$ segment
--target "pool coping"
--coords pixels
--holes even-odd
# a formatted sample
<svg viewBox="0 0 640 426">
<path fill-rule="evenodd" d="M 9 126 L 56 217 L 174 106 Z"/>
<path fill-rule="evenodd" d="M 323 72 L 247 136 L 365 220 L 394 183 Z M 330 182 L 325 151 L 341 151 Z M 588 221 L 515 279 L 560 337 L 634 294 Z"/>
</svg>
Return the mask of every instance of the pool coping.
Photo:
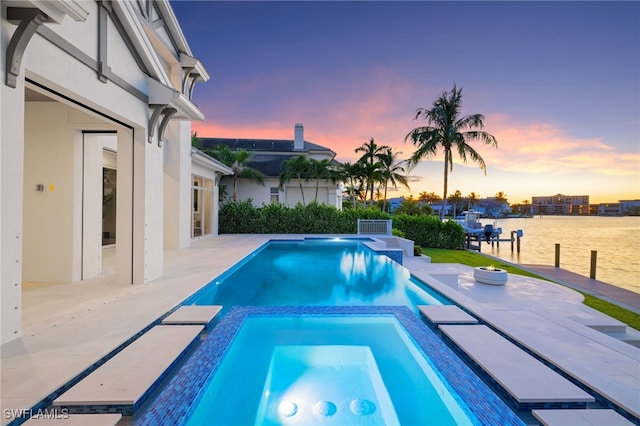
<svg viewBox="0 0 640 426">
<path fill-rule="evenodd" d="M 207 383 L 220 366 L 239 329 L 248 317 L 319 316 L 364 316 L 393 315 L 406 330 L 408 335 L 436 368 L 438 373 L 455 391 L 454 398 L 466 406 L 473 420 L 483 425 L 509 425 L 522 424 L 520 418 L 431 330 L 407 307 L 401 306 L 244 306 L 233 308 L 221 319 L 168 382 L 164 386 L 161 392 L 150 399 L 143 412 L 135 416 L 135 425 L 183 424 L 193 412 Z"/>
</svg>

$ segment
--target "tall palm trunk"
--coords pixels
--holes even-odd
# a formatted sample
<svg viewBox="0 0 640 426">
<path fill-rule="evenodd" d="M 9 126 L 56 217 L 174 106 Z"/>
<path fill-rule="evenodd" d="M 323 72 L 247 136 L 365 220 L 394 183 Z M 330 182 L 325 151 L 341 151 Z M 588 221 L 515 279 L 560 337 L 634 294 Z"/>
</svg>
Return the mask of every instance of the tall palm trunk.
<svg viewBox="0 0 640 426">
<path fill-rule="evenodd" d="M 445 150 L 444 169 L 444 189 L 442 205 L 441 216 L 441 220 L 445 219 L 444 218 L 446 206 L 447 197 L 448 179 L 449 156 L 451 155 L 449 151 L 450 150 Z"/>
<path fill-rule="evenodd" d="M 388 181 L 386 181 L 384 187 L 384 194 L 383 209 L 381 210 L 385 211 L 387 202 L 387 193 Z"/>
<path fill-rule="evenodd" d="M 304 194 L 303 185 L 302 187 L 302 182 L 299 176 L 297 178 L 301 192 L 302 199 L 303 205 L 307 206 L 306 205 Z"/>
<path fill-rule="evenodd" d="M 237 201 L 238 196 L 237 191 L 238 186 L 237 183 L 237 177 L 235 173 L 234 172 L 233 179 L 233 200 L 236 201 Z"/>
</svg>

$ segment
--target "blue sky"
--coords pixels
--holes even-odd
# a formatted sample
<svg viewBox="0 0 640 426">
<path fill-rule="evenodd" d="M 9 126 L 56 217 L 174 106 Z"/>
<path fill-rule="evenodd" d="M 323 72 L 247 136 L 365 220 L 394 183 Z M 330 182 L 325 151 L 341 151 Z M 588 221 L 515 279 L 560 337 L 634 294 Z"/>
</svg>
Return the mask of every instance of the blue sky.
<svg viewBox="0 0 640 426">
<path fill-rule="evenodd" d="M 484 198 L 502 190 L 512 204 L 539 195 L 567 194 L 590 195 L 593 203 L 640 197 L 640 2 L 406 2 L 334 1 L 312 2 L 229 2 L 180 0 L 171 2 L 194 55 L 200 59 L 211 74 L 211 80 L 196 87 L 194 99 L 208 118 L 193 127 L 202 137 L 293 138 L 294 122 L 304 123 L 306 140 L 334 149 L 340 162 L 358 159 L 353 150 L 373 136 L 377 143 L 393 146 L 406 159 L 415 148 L 402 140 L 411 129 L 425 123 L 413 119 L 417 107 L 429 107 L 441 93 L 456 84 L 463 89 L 463 114 L 485 114 L 485 130 L 497 136 L 498 149 L 474 144 L 488 165 L 486 177 L 476 165 L 456 163 L 449 179 L 449 193 L 459 189 L 464 196 L 473 191 Z M 411 193 L 430 192 L 442 193 L 443 155 L 439 155 L 411 170 Z"/>
</svg>

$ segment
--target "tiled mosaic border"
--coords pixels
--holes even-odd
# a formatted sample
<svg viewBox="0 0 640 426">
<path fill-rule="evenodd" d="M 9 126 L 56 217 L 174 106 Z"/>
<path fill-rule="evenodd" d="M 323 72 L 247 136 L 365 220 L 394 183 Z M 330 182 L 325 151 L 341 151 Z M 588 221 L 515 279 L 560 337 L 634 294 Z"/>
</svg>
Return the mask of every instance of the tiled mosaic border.
<svg viewBox="0 0 640 426">
<path fill-rule="evenodd" d="M 183 424 L 197 404 L 202 390 L 211 376 L 215 372 L 245 319 L 249 316 L 346 316 L 353 315 L 364 316 L 387 315 L 391 314 L 395 316 L 418 346 L 428 357 L 440 373 L 442 378 L 449 383 L 458 394 L 456 398 L 463 398 L 471 413 L 480 425 L 519 425 L 523 423 L 514 412 L 509 409 L 499 397 L 462 362 L 456 354 L 406 307 L 376 306 L 341 307 L 297 306 L 293 307 L 279 306 L 262 306 L 258 307 L 237 307 L 232 309 L 218 324 L 153 401 L 149 403 L 144 412 L 136 416 L 136 425 L 178 425 Z"/>
</svg>

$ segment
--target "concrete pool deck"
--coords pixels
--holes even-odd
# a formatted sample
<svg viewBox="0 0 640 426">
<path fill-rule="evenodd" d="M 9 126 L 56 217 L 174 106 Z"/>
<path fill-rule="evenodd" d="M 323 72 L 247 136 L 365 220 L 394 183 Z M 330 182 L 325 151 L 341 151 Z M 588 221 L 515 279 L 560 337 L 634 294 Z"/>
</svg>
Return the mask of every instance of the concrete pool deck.
<svg viewBox="0 0 640 426">
<path fill-rule="evenodd" d="M 165 274 L 163 278 L 141 285 L 117 285 L 106 258 L 101 277 L 76 283 L 44 284 L 25 284 L 23 291 L 23 314 L 22 337 L 2 346 L 0 350 L 2 425 L 11 422 L 6 410 L 28 409 L 173 308 L 188 296 L 271 238 L 296 239 L 296 235 L 225 235 L 193 242 L 192 248 L 165 252 Z M 582 296 L 573 290 L 536 279 L 511 275 L 507 284 L 501 287 L 478 284 L 473 281 L 472 268 L 454 264 L 430 264 L 419 258 L 404 258 L 404 267 L 494 327 L 524 344 L 527 348 L 551 361 L 560 363 L 559 368 L 615 400 L 640 419 L 640 350 L 598 331 L 592 327 L 614 325 L 615 321 L 581 304 Z"/>
</svg>

